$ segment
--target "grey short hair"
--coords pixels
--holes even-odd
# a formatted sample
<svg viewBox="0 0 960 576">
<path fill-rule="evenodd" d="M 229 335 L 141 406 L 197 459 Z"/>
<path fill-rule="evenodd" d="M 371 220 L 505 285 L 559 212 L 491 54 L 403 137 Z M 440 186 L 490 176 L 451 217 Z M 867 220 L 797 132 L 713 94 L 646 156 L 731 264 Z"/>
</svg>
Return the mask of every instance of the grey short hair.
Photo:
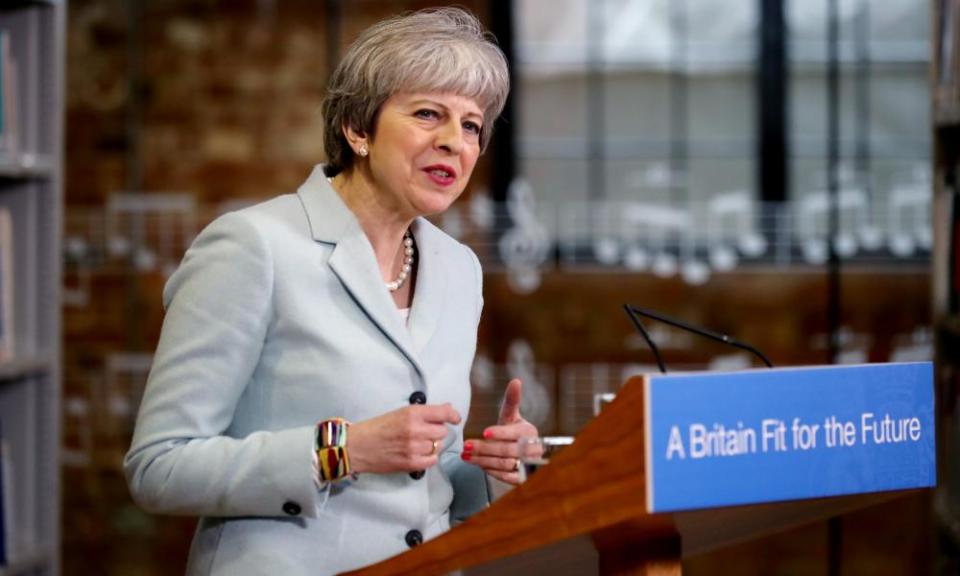
<svg viewBox="0 0 960 576">
<path fill-rule="evenodd" d="M 490 139 L 494 121 L 503 110 L 509 91 L 509 73 L 506 58 L 489 33 L 485 32 L 475 16 L 460 8 L 446 7 L 422 10 L 381 21 L 363 32 L 350 47 L 331 76 L 323 103 L 324 145 L 327 157 L 326 176 L 334 176 L 353 165 L 354 154 L 343 133 L 343 127 L 348 126 L 361 133 L 374 136 L 378 111 L 390 96 L 400 92 L 450 92 L 475 99 L 485 114 L 480 136 L 481 151 L 485 149 Z"/>
</svg>

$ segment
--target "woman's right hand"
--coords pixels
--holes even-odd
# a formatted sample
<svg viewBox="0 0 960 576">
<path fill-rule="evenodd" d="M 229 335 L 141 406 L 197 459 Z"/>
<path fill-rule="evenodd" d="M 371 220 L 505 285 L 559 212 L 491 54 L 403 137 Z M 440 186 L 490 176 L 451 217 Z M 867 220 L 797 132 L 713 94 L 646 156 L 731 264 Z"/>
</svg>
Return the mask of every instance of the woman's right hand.
<svg viewBox="0 0 960 576">
<path fill-rule="evenodd" d="M 352 473 L 386 473 L 425 470 L 435 465 L 443 449 L 442 444 L 448 433 L 447 424 L 460 424 L 461 417 L 450 403 L 440 405 L 415 405 L 404 407 L 368 420 L 351 424 L 347 438 L 347 449 Z"/>
</svg>

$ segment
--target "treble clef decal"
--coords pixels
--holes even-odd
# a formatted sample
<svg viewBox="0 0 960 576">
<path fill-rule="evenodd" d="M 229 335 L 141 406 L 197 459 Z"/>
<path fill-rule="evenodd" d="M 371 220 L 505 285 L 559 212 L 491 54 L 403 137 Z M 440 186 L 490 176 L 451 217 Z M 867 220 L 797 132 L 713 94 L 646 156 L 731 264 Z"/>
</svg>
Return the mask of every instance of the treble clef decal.
<svg viewBox="0 0 960 576">
<path fill-rule="evenodd" d="M 512 182 L 508 190 L 507 209 L 514 225 L 499 239 L 499 252 L 507 268 L 509 285 L 517 292 L 523 294 L 531 293 L 539 287 L 541 280 L 539 267 L 547 260 L 550 244 L 550 239 L 547 230 L 538 220 L 534 208 L 534 197 L 531 187 L 523 180 L 517 179 Z"/>
</svg>

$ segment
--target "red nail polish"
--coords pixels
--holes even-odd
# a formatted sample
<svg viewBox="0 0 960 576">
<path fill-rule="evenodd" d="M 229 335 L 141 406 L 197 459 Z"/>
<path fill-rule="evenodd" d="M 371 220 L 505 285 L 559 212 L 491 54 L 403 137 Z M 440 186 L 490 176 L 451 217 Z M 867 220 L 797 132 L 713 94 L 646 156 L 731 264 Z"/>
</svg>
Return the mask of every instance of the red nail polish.
<svg viewBox="0 0 960 576">
<path fill-rule="evenodd" d="M 463 452 L 461 455 L 461 456 L 464 461 L 468 461 L 472 458 L 472 454 L 468 452 Z"/>
<path fill-rule="evenodd" d="M 464 449 L 465 451 L 469 451 L 473 450 L 474 446 L 472 442 L 473 441 L 466 441 L 464 444 Z"/>
<path fill-rule="evenodd" d="M 490 430 L 485 430 L 483 433 L 483 437 L 486 439 L 490 438 L 492 434 Z"/>
</svg>

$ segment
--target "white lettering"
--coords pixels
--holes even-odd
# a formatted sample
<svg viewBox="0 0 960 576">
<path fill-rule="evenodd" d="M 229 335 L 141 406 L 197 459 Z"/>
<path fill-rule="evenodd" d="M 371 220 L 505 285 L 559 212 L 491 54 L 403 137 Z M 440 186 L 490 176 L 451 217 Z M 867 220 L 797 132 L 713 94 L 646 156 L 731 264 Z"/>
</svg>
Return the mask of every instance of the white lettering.
<svg viewBox="0 0 960 576">
<path fill-rule="evenodd" d="M 774 451 L 782 451 L 786 450 L 786 438 L 785 440 L 786 429 L 785 425 L 781 420 L 775 419 L 764 419 L 761 424 L 762 428 L 762 448 L 763 452 Z"/>
<path fill-rule="evenodd" d="M 738 422 L 736 429 L 729 429 L 718 423 L 714 423 L 710 429 L 702 424 L 692 424 L 689 431 L 690 439 L 690 458 L 698 458 L 720 456 L 732 456 L 756 452 L 756 432 L 751 428 L 744 428 L 742 422 Z"/>
<path fill-rule="evenodd" d="M 675 452 L 679 454 L 679 459 L 685 459 L 686 455 L 683 445 L 681 434 L 677 426 L 672 426 L 668 443 L 666 458 L 667 460 L 671 460 Z"/>
<path fill-rule="evenodd" d="M 866 445 L 868 440 L 869 432 L 867 431 L 873 430 L 875 427 L 873 423 L 874 419 L 873 413 L 863 413 L 861 416 L 861 434 L 862 444 Z"/>
<path fill-rule="evenodd" d="M 698 459 L 709 455 L 709 449 L 706 438 L 706 428 L 701 424 L 692 424 L 690 427 L 690 454 L 691 458 Z"/>
<path fill-rule="evenodd" d="M 915 417 L 901 418 L 894 418 L 887 414 L 878 422 L 873 413 L 863 413 L 861 417 L 861 436 L 864 444 L 870 438 L 874 444 L 902 443 L 908 440 L 917 441 L 921 438 L 921 425 L 919 419 Z"/>
</svg>

